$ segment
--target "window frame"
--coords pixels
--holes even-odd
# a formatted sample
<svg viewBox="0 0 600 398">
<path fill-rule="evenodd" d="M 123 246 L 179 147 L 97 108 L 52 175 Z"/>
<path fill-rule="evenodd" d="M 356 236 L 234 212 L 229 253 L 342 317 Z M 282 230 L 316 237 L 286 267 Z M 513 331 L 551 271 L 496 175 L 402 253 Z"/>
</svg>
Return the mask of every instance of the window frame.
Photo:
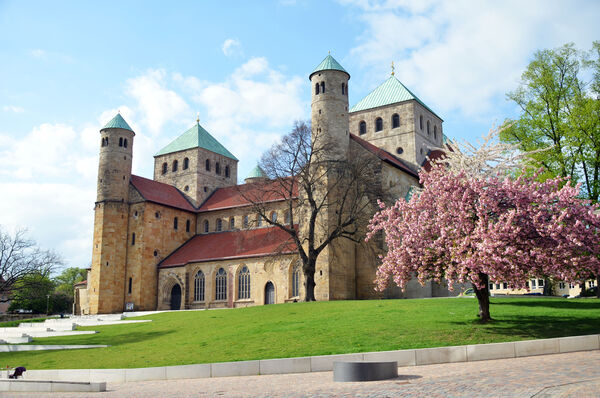
<svg viewBox="0 0 600 398">
<path fill-rule="evenodd" d="M 251 279 L 250 272 L 247 266 L 244 265 L 240 270 L 238 274 L 238 300 L 250 299 L 251 285 Z"/>
<path fill-rule="evenodd" d="M 227 301 L 227 273 L 222 266 L 217 271 L 215 278 L 215 301 Z"/>
<path fill-rule="evenodd" d="M 205 302 L 205 281 L 206 283 L 204 271 L 200 270 L 195 274 L 194 281 L 194 302 Z"/>
<path fill-rule="evenodd" d="M 376 132 L 380 132 L 383 131 L 383 120 L 381 117 L 377 117 L 375 120 L 375 127 L 374 131 Z"/>
</svg>

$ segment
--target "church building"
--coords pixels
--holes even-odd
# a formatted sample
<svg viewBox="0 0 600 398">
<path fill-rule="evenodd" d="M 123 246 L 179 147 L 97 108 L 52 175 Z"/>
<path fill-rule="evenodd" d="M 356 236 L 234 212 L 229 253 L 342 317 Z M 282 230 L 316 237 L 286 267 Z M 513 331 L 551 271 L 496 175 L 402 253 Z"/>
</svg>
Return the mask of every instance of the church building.
<svg viewBox="0 0 600 398">
<path fill-rule="evenodd" d="M 254 213 L 245 193 L 257 189 L 267 176 L 258 166 L 247 177 L 244 184 L 238 184 L 238 159 L 201 126 L 199 121 L 155 155 L 153 180 L 131 174 L 135 133 L 121 115 L 117 115 L 100 130 L 100 152 L 95 209 L 92 266 L 86 283 L 76 288 L 76 307 L 79 314 L 92 314 L 171 309 L 224 308 L 302 301 L 304 278 L 297 253 L 287 234 L 279 228 L 268 226 L 261 217 Z M 322 131 L 337 144 L 342 155 L 350 148 L 366 152 L 381 170 L 381 185 L 395 199 L 409 197 L 412 187 L 418 185 L 418 170 L 425 164 L 429 151 L 443 146 L 443 120 L 393 75 L 351 108 L 348 103 L 350 74 L 329 54 L 309 75 L 311 90 L 311 123 L 313 131 Z M 375 291 L 374 279 L 379 260 L 375 251 L 364 245 L 346 242 L 327 252 L 317 263 L 315 296 L 317 300 L 325 300 L 447 296 L 449 292 L 445 286 L 429 283 L 423 287 L 413 280 L 404 292 L 395 287 L 383 292 Z M 275 197 L 268 201 L 269 216 L 288 221 L 284 198 Z"/>
</svg>

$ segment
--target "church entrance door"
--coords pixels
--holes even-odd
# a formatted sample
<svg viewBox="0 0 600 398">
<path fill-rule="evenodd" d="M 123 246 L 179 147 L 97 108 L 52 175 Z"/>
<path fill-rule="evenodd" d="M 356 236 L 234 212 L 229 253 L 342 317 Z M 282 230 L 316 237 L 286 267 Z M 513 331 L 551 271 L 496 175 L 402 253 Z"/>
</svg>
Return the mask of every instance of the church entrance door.
<svg viewBox="0 0 600 398">
<path fill-rule="evenodd" d="M 274 304 L 275 302 L 275 291 L 273 283 L 269 281 L 266 285 L 265 288 L 265 304 Z"/>
<path fill-rule="evenodd" d="M 181 288 L 179 284 L 175 284 L 172 289 L 171 292 L 170 309 L 173 310 L 179 310 L 181 307 Z"/>
</svg>

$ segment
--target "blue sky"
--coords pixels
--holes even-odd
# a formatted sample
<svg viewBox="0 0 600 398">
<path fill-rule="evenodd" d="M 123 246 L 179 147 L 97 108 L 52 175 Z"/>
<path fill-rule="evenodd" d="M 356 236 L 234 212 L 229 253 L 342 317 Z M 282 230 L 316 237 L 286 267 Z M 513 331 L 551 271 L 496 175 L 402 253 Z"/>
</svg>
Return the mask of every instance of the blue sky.
<svg viewBox="0 0 600 398">
<path fill-rule="evenodd" d="M 68 266 L 89 266 L 91 259 L 91 244 L 100 128 L 119 110 L 135 131 L 133 173 L 152 178 L 153 154 L 194 124 L 198 112 L 201 124 L 240 160 L 238 175 L 241 180 L 255 165 L 262 152 L 290 129 L 294 121 L 310 117 L 309 73 L 330 52 L 351 74 L 349 97 L 352 106 L 388 77 L 392 60 L 396 65 L 396 76 L 444 119 L 444 134 L 457 139 L 474 141 L 492 126 L 519 112 L 504 96 L 515 88 L 534 51 L 573 42 L 582 50 L 590 49 L 592 40 L 600 40 L 600 1 L 408 1 L 404 0 L 272 1 L 100 1 L 0 1 L 0 224 L 10 231 L 22 225 L 41 246 L 61 252 Z"/>
</svg>

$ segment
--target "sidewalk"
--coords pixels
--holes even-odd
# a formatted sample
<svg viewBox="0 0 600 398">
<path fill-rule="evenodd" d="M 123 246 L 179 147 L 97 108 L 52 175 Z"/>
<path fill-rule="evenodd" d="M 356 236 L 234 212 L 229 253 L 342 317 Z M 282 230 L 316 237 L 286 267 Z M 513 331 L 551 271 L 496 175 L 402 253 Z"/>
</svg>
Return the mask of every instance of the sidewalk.
<svg viewBox="0 0 600 398">
<path fill-rule="evenodd" d="M 135 382 L 119 384 L 108 384 L 106 393 L 35 393 L 35 397 L 175 397 L 430 397 L 533 397 L 539 398 L 560 397 L 600 397 L 600 350 L 540 356 L 460 363 L 406 367 L 399 368 L 399 378 L 391 380 L 361 383 L 341 383 L 333 382 L 332 372 L 237 377 Z M 27 397 L 32 393 L 11 393 L 11 397 Z"/>
</svg>

